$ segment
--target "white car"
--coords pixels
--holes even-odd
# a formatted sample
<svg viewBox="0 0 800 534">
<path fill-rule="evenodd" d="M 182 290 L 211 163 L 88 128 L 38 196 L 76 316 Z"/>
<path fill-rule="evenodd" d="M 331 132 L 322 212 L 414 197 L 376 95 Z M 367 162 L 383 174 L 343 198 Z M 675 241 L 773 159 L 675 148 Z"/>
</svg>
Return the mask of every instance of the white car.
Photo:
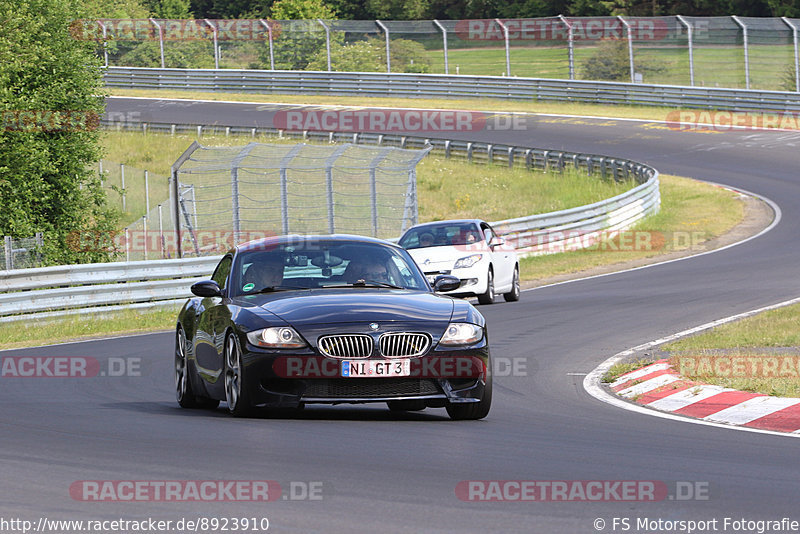
<svg viewBox="0 0 800 534">
<path fill-rule="evenodd" d="M 461 287 L 447 293 L 452 296 L 476 296 L 481 304 L 491 304 L 496 294 L 501 293 L 508 302 L 519 300 L 520 292 L 519 265 L 516 251 L 484 221 L 468 219 L 440 221 L 416 225 L 407 230 L 399 240 L 399 244 L 409 252 L 431 283 L 440 275 L 452 275 L 461 279 Z"/>
</svg>

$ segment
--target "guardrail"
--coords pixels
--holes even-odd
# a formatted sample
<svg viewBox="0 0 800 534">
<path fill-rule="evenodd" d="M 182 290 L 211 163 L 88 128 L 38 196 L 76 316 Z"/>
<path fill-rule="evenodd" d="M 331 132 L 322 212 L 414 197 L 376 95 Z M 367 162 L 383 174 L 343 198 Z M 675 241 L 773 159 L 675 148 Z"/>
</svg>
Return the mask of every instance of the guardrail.
<svg viewBox="0 0 800 534">
<path fill-rule="evenodd" d="M 660 202 L 658 170 L 641 163 L 607 156 L 494 144 L 391 135 L 326 132 L 302 132 L 280 131 L 286 137 L 397 146 L 413 148 L 431 145 L 447 157 L 460 156 L 470 161 L 556 171 L 562 171 L 568 166 L 615 180 L 633 179 L 640 185 L 612 198 L 585 206 L 492 223 L 498 233 L 516 245 L 521 254 L 532 254 L 563 250 L 566 242 L 573 247 L 577 237 L 586 247 L 595 243 L 600 233 L 607 235 L 628 227 L 644 217 L 658 211 Z M 119 309 L 173 305 L 190 296 L 190 284 L 209 276 L 220 257 L 213 257 L 74 265 L 7 271 L 0 276 L 0 323 L 78 313 L 93 313 Z M 224 128 L 225 132 L 254 135 L 278 130 L 195 125 L 151 124 L 147 126 L 153 130 L 206 132 Z"/>
<path fill-rule="evenodd" d="M 104 74 L 107 87 L 146 89 L 165 89 L 268 94 L 293 94 L 419 98 L 472 98 L 481 97 L 548 102 L 577 102 L 581 103 L 637 105 L 741 111 L 800 111 L 800 93 L 735 89 L 590 81 L 427 74 L 395 74 L 360 72 L 276 71 L 217 69 L 169 69 L 126 67 L 109 67 Z"/>
</svg>

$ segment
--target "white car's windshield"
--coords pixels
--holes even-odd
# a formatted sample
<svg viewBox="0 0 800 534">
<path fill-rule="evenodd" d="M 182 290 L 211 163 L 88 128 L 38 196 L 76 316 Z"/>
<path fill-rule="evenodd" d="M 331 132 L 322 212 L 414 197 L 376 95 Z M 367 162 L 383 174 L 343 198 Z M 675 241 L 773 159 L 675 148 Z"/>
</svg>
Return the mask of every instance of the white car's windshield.
<svg viewBox="0 0 800 534">
<path fill-rule="evenodd" d="M 459 245 L 467 245 L 475 243 L 481 239 L 479 229 L 475 224 L 469 223 L 456 224 L 428 225 L 417 228 L 413 228 L 406 232 L 399 241 L 399 245 L 406 249 L 425 248 L 429 247 Z"/>
</svg>

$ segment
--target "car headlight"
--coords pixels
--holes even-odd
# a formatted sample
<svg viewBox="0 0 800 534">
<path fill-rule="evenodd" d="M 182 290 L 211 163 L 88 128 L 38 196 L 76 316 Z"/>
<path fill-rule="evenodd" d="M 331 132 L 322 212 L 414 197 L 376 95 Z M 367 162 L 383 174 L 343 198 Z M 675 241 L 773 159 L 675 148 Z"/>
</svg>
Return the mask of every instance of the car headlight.
<svg viewBox="0 0 800 534">
<path fill-rule="evenodd" d="M 247 333 L 247 337 L 250 343 L 256 346 L 269 348 L 290 349 L 306 347 L 306 343 L 294 329 L 289 327 L 272 327 Z"/>
<path fill-rule="evenodd" d="M 461 258 L 455 262 L 454 269 L 463 268 L 467 268 L 471 267 L 476 263 L 482 259 L 482 254 L 475 254 Z"/>
<path fill-rule="evenodd" d="M 483 331 L 482 327 L 468 323 L 450 323 L 441 338 L 439 343 L 443 345 L 464 345 L 476 343 L 482 339 L 483 335 Z"/>
</svg>

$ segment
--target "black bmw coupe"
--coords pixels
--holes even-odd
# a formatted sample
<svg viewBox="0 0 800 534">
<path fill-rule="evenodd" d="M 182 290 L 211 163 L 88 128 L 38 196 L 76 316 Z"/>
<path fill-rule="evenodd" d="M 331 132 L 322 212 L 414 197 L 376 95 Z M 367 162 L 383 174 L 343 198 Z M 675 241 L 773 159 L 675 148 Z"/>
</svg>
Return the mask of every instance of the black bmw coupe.
<svg viewBox="0 0 800 534">
<path fill-rule="evenodd" d="M 246 415 L 256 406 L 298 408 L 310 403 L 354 403 L 385 402 L 391 410 L 420 410 L 430 407 L 444 407 L 452 419 L 482 419 L 489 413 L 492 395 L 491 364 L 485 319 L 469 302 L 437 294 L 459 287 L 459 278 L 441 275 L 431 285 L 406 251 L 390 242 L 350 235 L 310 236 L 289 235 L 248 242 L 229 251 L 218 264 L 210 280 L 200 281 L 191 287 L 194 298 L 189 299 L 178 314 L 175 348 L 175 379 L 178 404 L 185 408 L 216 408 L 222 400 L 234 416 Z"/>
</svg>

